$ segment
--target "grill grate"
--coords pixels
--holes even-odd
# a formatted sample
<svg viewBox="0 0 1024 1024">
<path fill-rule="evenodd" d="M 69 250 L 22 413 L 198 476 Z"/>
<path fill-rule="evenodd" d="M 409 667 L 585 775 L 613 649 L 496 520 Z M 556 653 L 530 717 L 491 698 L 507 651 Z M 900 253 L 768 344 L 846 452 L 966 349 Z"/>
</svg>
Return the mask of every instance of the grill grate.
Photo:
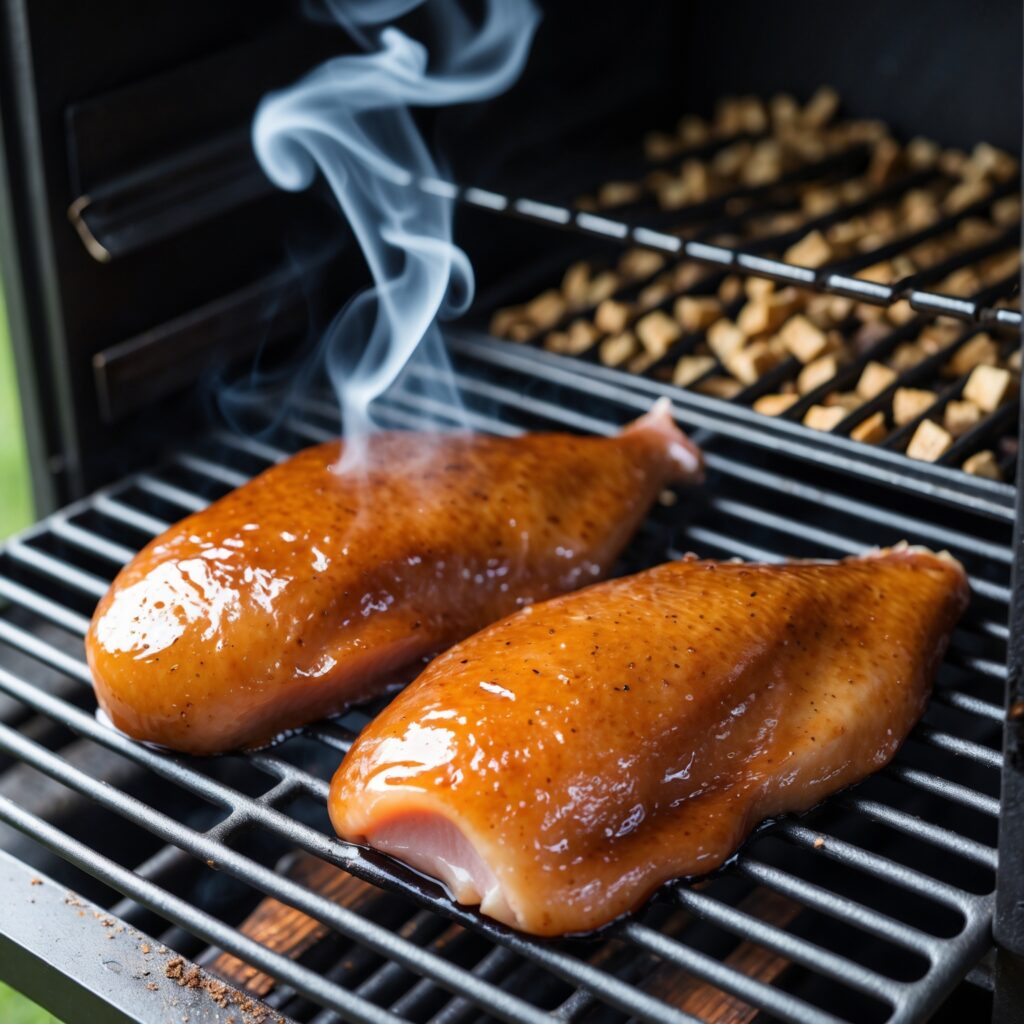
<svg viewBox="0 0 1024 1024">
<path fill-rule="evenodd" d="M 119 917 L 204 964 L 226 952 L 278 979 L 267 1003 L 294 1020 L 459 1021 L 489 1017 L 512 1021 L 690 1021 L 701 1005 L 685 993 L 698 983 L 786 1021 L 917 1020 L 929 1014 L 990 946 L 1012 515 L 998 501 L 980 510 L 953 487 L 900 493 L 858 481 L 816 447 L 789 440 L 786 426 L 711 413 L 701 396 L 686 396 L 679 419 L 705 447 L 711 479 L 703 492 L 655 510 L 619 568 L 629 571 L 691 549 L 716 557 L 838 556 L 902 539 L 947 547 L 968 565 L 976 594 L 970 617 L 956 634 L 927 716 L 889 769 L 798 820 L 783 820 L 763 829 L 724 871 L 700 885 L 669 884 L 640 916 L 611 926 L 599 939 L 545 943 L 515 933 L 450 902 L 437 886 L 379 855 L 344 844 L 332 836 L 324 810 L 328 776 L 367 718 L 363 710 L 307 728 L 268 751 L 204 760 L 176 756 L 134 743 L 97 721 L 80 643 L 92 606 L 122 562 L 150 536 L 301 446 L 337 435 L 331 403 L 311 399 L 269 426 L 261 440 L 221 432 L 188 445 L 159 469 L 134 475 L 50 517 L 6 545 L 0 560 L 0 696 L 0 757 L 91 801 L 86 825 L 50 819 L 0 792 L 0 818 L 82 872 L 68 876 Z M 608 432 L 649 405 L 649 398 L 560 367 L 555 358 L 464 335 L 453 344 L 458 378 L 474 428 L 503 433 L 540 428 Z M 263 896 L 273 896 L 326 926 L 327 938 L 295 961 L 250 938 L 238 926 Z M 292 878 L 280 858 L 304 851 L 390 893 L 356 908 L 326 898 Z M 430 371 L 414 368 L 382 406 L 382 417 L 395 428 L 420 428 L 452 417 L 429 399 Z M 101 782 L 70 756 L 72 738 L 140 771 L 138 785 Z M 777 966 L 760 974 L 744 970 L 738 948 L 759 950 Z M 792 907 L 783 925 L 759 910 L 764 892 Z M 84 684 L 70 695 L 39 681 L 41 676 Z M 40 742 L 26 720 L 57 727 L 56 736 Z M 124 840 L 105 841 L 105 825 Z"/>
<path fill-rule="evenodd" d="M 589 262 L 544 266 L 499 289 L 482 304 L 494 335 L 569 357 L 585 372 L 598 363 L 618 369 L 622 386 L 668 383 L 674 395 L 689 388 L 769 415 L 991 479 L 1012 480 L 1016 469 L 1016 381 L 1019 377 L 1019 190 L 1013 158 L 1001 153 L 1002 172 L 984 184 L 952 153 L 933 148 L 931 162 L 922 167 L 908 156 L 923 140 L 899 147 L 879 123 L 840 122 L 809 140 L 827 154 L 753 186 L 732 181 L 706 199 L 717 159 L 734 151 L 745 169 L 764 170 L 760 147 L 779 147 L 778 139 L 743 135 L 719 137 L 711 148 L 683 149 L 676 138 L 672 157 L 571 201 L 539 202 L 457 188 L 449 193 L 465 201 L 635 248 L 614 262 L 596 245 Z M 983 395 L 970 373 L 980 363 L 997 364 L 1004 391 Z M 753 105 L 763 123 L 764 107 L 748 98 L 725 102 L 735 110 Z M 994 149 L 980 145 L 967 164 Z M 665 190 L 683 186 L 679 203 Z M 687 191 L 688 171 L 696 172 L 697 184 Z M 764 283 L 765 278 L 784 286 L 781 294 Z M 769 300 L 780 299 L 769 319 Z M 962 330 L 949 317 L 971 323 Z"/>
</svg>

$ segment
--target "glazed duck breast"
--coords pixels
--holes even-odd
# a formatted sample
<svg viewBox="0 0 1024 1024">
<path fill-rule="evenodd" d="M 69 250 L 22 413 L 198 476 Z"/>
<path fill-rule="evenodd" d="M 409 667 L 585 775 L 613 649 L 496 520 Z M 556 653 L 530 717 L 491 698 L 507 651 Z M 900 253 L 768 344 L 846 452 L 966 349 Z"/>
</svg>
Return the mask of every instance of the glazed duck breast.
<svg viewBox="0 0 1024 1024">
<path fill-rule="evenodd" d="M 442 654 L 364 730 L 333 778 L 329 807 L 334 827 L 347 840 L 369 844 L 444 882 L 456 899 L 524 931 L 548 936 L 594 929 L 637 907 L 665 880 L 705 873 L 723 864 L 761 819 L 808 808 L 887 764 L 924 710 L 936 668 L 969 596 L 964 569 L 949 556 L 903 547 L 840 562 L 763 565 L 683 560 L 524 608 Z"/>
<path fill-rule="evenodd" d="M 370 437 L 363 467 L 339 471 L 340 441 L 302 451 L 154 539 L 122 570 L 95 612 L 85 643 L 99 703 L 117 727 L 134 737 L 192 753 L 213 753 L 262 742 L 377 692 L 401 670 L 521 606 L 588 584 L 605 574 L 664 486 L 700 478 L 700 456 L 662 404 L 612 438 L 535 434 L 515 438 L 387 433 Z"/>
</svg>

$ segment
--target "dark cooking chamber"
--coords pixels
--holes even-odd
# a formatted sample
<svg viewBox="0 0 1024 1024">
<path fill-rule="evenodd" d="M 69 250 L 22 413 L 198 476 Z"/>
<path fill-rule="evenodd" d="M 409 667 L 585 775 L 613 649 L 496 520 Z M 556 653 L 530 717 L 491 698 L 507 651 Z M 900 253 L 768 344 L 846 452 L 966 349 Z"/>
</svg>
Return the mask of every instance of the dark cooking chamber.
<svg viewBox="0 0 1024 1024">
<path fill-rule="evenodd" d="M 327 780 L 373 707 L 312 727 L 261 753 L 203 760 L 162 754 L 127 741 L 97 722 L 81 642 L 92 607 L 122 563 L 153 535 L 298 448 L 336 435 L 340 426 L 330 392 L 315 386 L 285 407 L 256 405 L 241 433 L 219 421 L 212 381 L 236 380 L 255 355 L 283 365 L 366 278 L 358 256 L 320 194 L 276 195 L 247 150 L 247 122 L 258 96 L 349 45 L 339 31 L 301 21 L 292 5 L 178 3 L 75 5 L 3 4 L 4 266 L 42 522 L 5 545 L 0 561 L 0 974 L 67 1019 L 214 1020 L 353 1020 L 798 1021 L 975 1020 L 991 1013 L 997 845 L 1003 850 L 998 938 L 1021 953 L 1019 823 L 999 807 L 1004 698 L 1017 695 L 1017 606 L 1013 593 L 1017 397 L 1007 397 L 933 464 L 904 455 L 910 432 L 960 396 L 969 373 L 942 375 L 946 362 L 984 330 L 1007 361 L 1019 341 L 1015 268 L 950 305 L 948 276 L 1019 248 L 1019 219 L 907 278 L 869 289 L 857 275 L 876 255 L 802 275 L 781 257 L 815 225 L 756 231 L 815 180 L 841 184 L 865 174 L 869 157 L 855 146 L 769 184 L 665 213 L 644 202 L 597 210 L 575 203 L 604 184 L 648 175 L 639 138 L 692 112 L 707 116 L 725 94 L 793 92 L 805 101 L 823 81 L 836 85 L 850 117 L 883 117 L 901 141 L 919 133 L 968 150 L 981 139 L 1019 154 L 1020 12 L 1010 3 L 971 13 L 954 4 L 931 5 L 928 17 L 881 2 L 821 11 L 795 3 L 688 9 L 674 4 L 596 18 L 591 5 L 560 4 L 550 12 L 524 79 L 512 94 L 482 108 L 441 113 L 425 122 L 458 181 L 456 232 L 479 273 L 479 300 L 449 345 L 472 426 L 499 434 L 547 428 L 609 433 L 665 394 L 708 455 L 709 481 L 699 492 L 666 493 L 617 569 L 628 572 L 689 551 L 720 558 L 838 557 L 906 539 L 953 552 L 970 571 L 975 600 L 953 643 L 925 718 L 889 768 L 803 817 L 767 824 L 722 873 L 700 883 L 667 885 L 642 913 L 591 939 L 545 943 L 516 934 L 450 902 L 433 882 L 333 838 L 323 807 Z M 520 344 L 483 335 L 495 312 L 559 285 L 566 267 L 585 259 L 596 276 L 634 249 L 664 260 L 648 277 L 619 282 L 629 303 L 665 272 L 703 266 L 686 294 L 711 295 L 731 273 L 911 311 L 782 416 L 762 416 L 751 407 L 800 371 L 791 361 L 727 400 L 674 384 L 655 367 L 608 366 L 595 352 L 545 352 L 544 338 L 590 310 L 572 310 Z M 951 315 L 950 347 L 909 368 L 863 417 L 882 407 L 897 386 L 935 387 L 936 404 L 902 427 L 901 441 L 875 446 L 802 425 L 803 414 L 925 329 L 938 309 Z M 380 405 L 381 420 L 398 430 L 454 425 L 453 413 L 431 394 L 438 371 L 418 365 Z M 1007 1021 L 1020 1006 L 1020 961 L 999 955 L 997 1000 Z M 1006 181 L 917 240 L 939 237 L 1017 191 Z M 1003 480 L 963 472 L 964 459 L 991 449 Z M 862 201 L 863 213 L 914 186 L 899 176 Z M 1022 791 L 1012 757 L 1003 783 L 1013 811 Z M 662 360 L 699 352 L 693 337 Z"/>
</svg>

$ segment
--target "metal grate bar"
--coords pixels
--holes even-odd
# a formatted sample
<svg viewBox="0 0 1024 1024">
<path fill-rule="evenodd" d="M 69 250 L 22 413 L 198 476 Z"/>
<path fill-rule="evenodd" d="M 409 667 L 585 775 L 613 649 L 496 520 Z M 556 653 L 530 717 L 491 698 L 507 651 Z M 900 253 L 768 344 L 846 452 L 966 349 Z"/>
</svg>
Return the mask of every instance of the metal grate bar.
<svg viewBox="0 0 1024 1024">
<path fill-rule="evenodd" d="M 418 911 L 402 928 L 399 933 L 403 939 L 420 948 L 434 949 L 443 937 L 452 935 L 456 932 L 452 926 L 446 927 L 443 921 L 426 911 Z M 362 997 L 374 1001 L 383 1000 L 396 985 L 401 982 L 407 972 L 405 967 L 394 961 L 386 961 L 354 989 Z"/>
<path fill-rule="evenodd" d="M 510 967 L 518 961 L 516 955 L 502 947 L 495 947 L 484 956 L 474 969 L 478 976 L 490 981 L 496 981 L 506 974 Z M 456 997 L 430 1019 L 430 1024 L 462 1024 L 473 1016 L 474 1010 L 470 1002 L 462 997 Z"/>
<path fill-rule="evenodd" d="M 189 514 L 207 507 L 210 503 L 210 498 L 180 485 L 163 485 L 161 493 L 157 496 L 163 501 L 182 510 L 184 514 Z M 161 521 L 162 524 L 158 532 L 163 532 L 173 524 L 168 521 Z M 143 488 L 151 493 L 157 493 L 151 490 L 150 485 Z"/>
<path fill-rule="evenodd" d="M 747 856 L 737 863 L 737 869 L 750 878 L 817 911 L 859 928 L 885 941 L 897 944 L 929 958 L 935 949 L 935 939 L 926 933 L 878 912 L 847 897 L 841 897 L 822 887 L 783 870 Z"/>
<path fill-rule="evenodd" d="M 1006 679 L 1007 671 L 1005 665 L 990 659 L 964 654 L 959 663 L 962 667 L 967 668 L 980 675 L 987 676 L 1001 683 Z"/>
<path fill-rule="evenodd" d="M 15 625 L 0 616 L 0 640 L 47 665 L 58 670 L 87 685 L 92 686 L 91 675 L 83 659 L 68 654 L 52 644 L 44 642 L 36 635 Z"/>
<path fill-rule="evenodd" d="M 919 725 L 915 731 L 916 738 L 921 739 L 933 746 L 964 757 L 984 766 L 998 770 L 1002 763 L 1002 757 L 998 751 L 933 728 L 926 725 Z"/>
<path fill-rule="evenodd" d="M 0 575 L 0 596 L 18 605 L 37 613 L 47 620 L 83 637 L 88 629 L 89 619 L 31 589 Z"/>
<path fill-rule="evenodd" d="M 887 772 L 902 781 L 946 799 L 953 800 L 994 818 L 999 818 L 1000 808 L 998 799 L 986 796 L 964 786 L 928 772 L 896 762 L 888 767 Z"/>
<path fill-rule="evenodd" d="M 52 532 L 83 554 L 98 556 L 112 563 L 115 568 L 119 568 L 132 558 L 137 552 L 138 548 L 106 541 L 106 538 L 92 530 L 57 518 Z"/>
<path fill-rule="evenodd" d="M 206 476 L 224 483 L 233 488 L 241 486 L 250 479 L 250 475 L 239 472 L 219 463 L 213 463 L 207 459 L 184 452 L 178 452 L 172 456 L 172 461 L 199 474 Z"/>
<path fill-rule="evenodd" d="M 109 587 L 109 582 L 99 577 L 70 565 L 64 561 L 27 545 L 17 539 L 13 539 L 7 544 L 5 551 L 12 561 L 29 567 L 44 575 L 67 584 L 84 593 L 97 599 L 103 596 Z"/>
<path fill-rule="evenodd" d="M 787 821 L 778 825 L 778 832 L 797 845 L 813 850 L 845 865 L 867 873 L 929 899 L 935 899 L 963 911 L 970 909 L 971 899 L 965 893 L 930 876 L 819 830 L 812 830 L 797 822 Z"/>
<path fill-rule="evenodd" d="M 829 976 L 841 983 L 884 1000 L 892 984 L 887 978 L 880 984 L 880 975 L 847 958 L 835 954 L 734 907 L 708 896 L 697 889 L 675 887 L 674 895 L 681 906 L 702 919 L 708 920 L 742 938 L 749 939 L 792 960 Z"/>
<path fill-rule="evenodd" d="M 953 691 L 943 691 L 938 695 L 949 705 L 1001 724 L 1004 719 L 1004 711 L 1002 706 L 979 700 L 969 695 Z M 998 674 L 1004 675 L 1005 671 Z"/>
<path fill-rule="evenodd" d="M 997 865 L 997 853 L 994 849 L 879 802 L 855 796 L 845 796 L 842 801 L 844 805 L 877 821 L 943 849 L 959 855 L 994 871 Z"/>
<path fill-rule="evenodd" d="M 815 1024 L 840 1024 L 839 1019 L 773 987 L 757 981 L 731 969 L 717 960 L 641 924 L 629 923 L 623 926 L 623 933 L 637 947 L 681 968 L 694 976 L 738 997 L 754 1006 L 764 1008 L 782 1020 Z"/>
<path fill-rule="evenodd" d="M 135 554 L 134 550 L 124 545 L 112 541 L 69 521 L 65 516 L 56 515 L 47 520 L 47 525 L 54 535 L 83 550 L 100 556 L 119 565 L 124 564 Z"/>
<path fill-rule="evenodd" d="M 185 851 L 173 846 L 163 846 L 155 853 L 142 862 L 134 866 L 132 870 L 136 875 L 149 881 L 160 883 L 175 871 L 191 864 L 193 860 Z M 123 898 L 110 907 L 110 915 L 128 921 L 132 918 L 141 916 L 142 908 L 129 898 Z"/>
<path fill-rule="evenodd" d="M 278 462 L 288 457 L 289 453 L 283 449 L 277 448 L 263 441 L 225 430 L 217 430 L 210 435 L 212 439 L 227 447 L 235 449 L 265 460 L 270 463 Z"/>
<path fill-rule="evenodd" d="M 285 422 L 288 429 L 314 443 L 323 443 L 336 439 L 337 432 L 318 427 L 301 420 L 290 418 Z"/>
<path fill-rule="evenodd" d="M 191 511 L 198 511 L 205 507 L 209 502 L 200 496 L 192 494 L 183 489 L 160 480 L 147 473 L 140 473 L 133 480 L 135 486 L 165 501 L 185 508 Z"/>
<path fill-rule="evenodd" d="M 99 495 L 93 503 L 96 510 L 141 532 L 154 536 L 164 531 L 169 524 L 162 520 L 147 513 L 135 509 L 121 501 L 113 498 L 108 495 Z"/>
</svg>

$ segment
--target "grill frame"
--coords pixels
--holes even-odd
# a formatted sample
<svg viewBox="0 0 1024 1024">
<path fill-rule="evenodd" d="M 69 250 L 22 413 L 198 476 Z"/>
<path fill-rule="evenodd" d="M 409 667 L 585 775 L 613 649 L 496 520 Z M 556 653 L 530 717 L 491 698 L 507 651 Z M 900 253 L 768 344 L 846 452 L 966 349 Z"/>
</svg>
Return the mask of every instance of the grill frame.
<svg viewBox="0 0 1024 1024">
<path fill-rule="evenodd" d="M 492 1013 L 510 1021 L 541 1019 L 529 1004 L 415 949 L 268 870 L 256 871 L 224 845 L 236 827 L 286 828 L 297 844 L 371 882 L 395 889 L 495 943 L 597 992 L 622 1012 L 652 1021 L 688 1020 L 634 987 L 578 960 L 572 951 L 521 936 L 438 897 L 436 888 L 374 853 L 363 852 L 294 822 L 272 806 L 301 788 L 322 801 L 327 782 L 307 777 L 269 751 L 245 756 L 253 764 L 279 778 L 260 798 L 225 792 L 185 759 L 151 750 L 110 731 L 86 713 L 0 670 L 0 691 L 143 765 L 158 776 L 230 803 L 229 816 L 208 836 L 192 834 L 60 762 L 60 758 L 1 726 L 0 749 L 36 765 L 118 812 L 130 813 L 162 840 L 241 877 L 335 925 L 427 977 L 455 983 L 461 996 L 473 995 Z M 916 892 L 936 893 L 964 914 L 965 927 L 953 940 L 928 936 L 911 926 L 889 927 L 879 913 L 793 881 L 770 864 L 753 861 L 753 877 L 780 885 L 823 910 L 881 931 L 933 960 L 933 967 L 915 984 L 898 983 L 822 950 L 691 890 L 682 900 L 691 911 L 714 917 L 726 928 L 756 935 L 779 951 L 840 974 L 857 987 L 883 993 L 897 1008 L 890 1020 L 911 1021 L 930 1011 L 988 948 L 994 898 L 957 893 L 871 852 L 830 837 L 825 844 L 827 855 L 876 877 L 896 877 Z M 506 344 L 461 333 L 451 348 L 464 365 L 459 378 L 474 409 L 482 400 L 498 404 L 502 413 L 475 413 L 474 427 L 510 431 L 513 417 L 546 417 L 558 428 L 604 432 L 648 407 L 650 397 L 569 372 L 557 373 L 559 356 L 510 350 Z M 150 534 L 167 524 L 123 502 L 125 491 L 134 488 L 177 505 L 183 515 L 206 502 L 154 471 L 134 475 L 44 520 L 9 543 L 6 556 L 97 598 L 106 581 L 39 552 L 37 540 L 48 534 L 74 544 L 91 543 L 112 565 L 127 552 L 114 541 L 96 541 L 72 521 L 84 511 L 94 509 Z M 94 851 L 70 843 L 51 825 L 37 821 L 5 799 L 0 799 L 0 817 L 135 899 L 228 950 L 252 956 L 242 939 L 225 933 L 198 908 L 174 904 L 160 884 L 115 868 Z M 787 1020 L 834 1020 L 785 992 L 742 977 L 713 958 L 631 920 L 614 927 L 634 946 L 667 954 L 694 975 L 763 1004 Z M 752 424 L 753 413 L 724 416 L 720 404 L 692 395 L 679 411 L 683 424 L 699 438 L 712 430 L 756 449 L 785 447 L 785 454 L 824 468 L 830 454 L 792 441 L 787 425 Z M 258 964 L 294 988 L 356 1019 L 383 1019 L 299 965 L 272 959 Z M 404 385 L 388 400 L 384 410 L 395 426 L 424 427 L 439 411 Z M 896 815 L 896 825 L 994 869 L 995 850 L 939 834 L 903 813 Z M 76 610 L 50 607 L 11 587 L 6 571 L 0 579 L 0 595 L 44 613 L 81 634 L 87 620 Z M 1002 763 L 996 750 L 934 729 L 928 741 L 961 757 L 980 759 L 993 771 Z M 809 499 L 817 489 L 771 469 L 738 463 L 732 467 L 782 495 L 794 489 Z M 310 443 L 332 436 L 317 402 L 311 402 L 290 427 Z M 224 488 L 238 485 L 242 476 L 187 452 L 167 463 L 217 477 Z M 38 641 L 33 652 L 87 684 L 89 674 L 81 662 Z M 819 834 L 797 821 L 780 824 L 776 833 L 801 850 L 814 849 Z M 552 386 L 579 396 L 578 406 L 598 401 L 616 412 L 610 420 L 552 399 Z M 824 503 L 836 511 L 863 517 L 866 504 L 835 494 Z M 1001 664 L 967 655 L 967 667 L 1001 683 Z M 259 442 L 235 437 L 230 443 L 269 460 L 285 454 Z M 993 798 L 962 793 L 952 786 L 944 791 L 993 815 Z M 332 728 L 312 728 L 339 753 L 352 738 Z M 981 579 L 978 587 L 999 605 L 1010 597 L 1008 589 Z M 938 495 L 930 486 L 920 493 L 967 508 L 962 490 Z M 1000 562 L 1009 567 L 1010 551 L 978 539 L 976 553 L 1001 554 Z M 0 641 L 28 643 L 0 621 Z M 885 816 L 885 810 L 868 801 L 857 812 Z M 711 452 L 708 462 L 713 472 L 724 468 L 722 457 Z M 957 533 L 936 524 L 933 541 Z M 690 538 L 714 545 L 713 529 Z M 915 521 L 897 512 L 889 525 Z M 821 532 L 818 540 L 834 543 L 838 535 Z M 990 719 L 1000 711 L 989 703 L 983 713 Z M 756 543 L 736 552 L 757 556 Z M 1005 524 L 1008 512 L 987 510 Z M 999 640 L 1004 635 L 998 621 L 991 624 Z"/>
</svg>

